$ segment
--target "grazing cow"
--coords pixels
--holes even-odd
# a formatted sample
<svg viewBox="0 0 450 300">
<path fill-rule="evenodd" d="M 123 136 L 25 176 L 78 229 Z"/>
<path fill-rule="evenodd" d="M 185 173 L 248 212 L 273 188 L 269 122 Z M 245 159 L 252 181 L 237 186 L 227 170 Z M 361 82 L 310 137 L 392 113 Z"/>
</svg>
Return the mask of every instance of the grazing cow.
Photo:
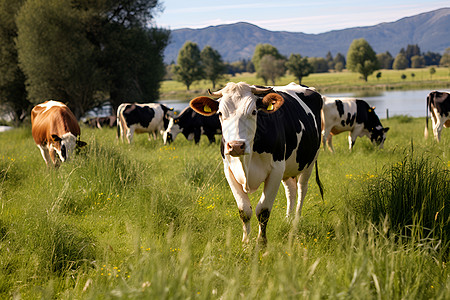
<svg viewBox="0 0 450 300">
<path fill-rule="evenodd" d="M 102 129 L 102 127 L 106 125 L 107 126 L 111 128 L 117 125 L 116 124 L 117 117 L 113 115 L 112 116 L 102 117 L 94 117 L 87 120 L 84 123 L 89 126 L 93 128 L 98 127 L 96 128 Z"/>
<path fill-rule="evenodd" d="M 428 135 L 428 111 L 430 111 L 432 121 L 433 133 L 435 138 L 439 143 L 441 134 L 443 127 L 450 128 L 450 94 L 447 92 L 431 91 L 427 97 L 426 125 L 425 130 L 425 137 L 429 136 Z"/>
<path fill-rule="evenodd" d="M 64 162 L 70 157 L 75 147 L 87 145 L 86 143 L 79 140 L 80 130 L 77 120 L 68 107 L 63 103 L 56 101 L 47 101 L 34 107 L 31 112 L 32 134 L 33 138 L 41 153 L 47 165 L 57 167 L 61 164 L 54 152 L 56 152 L 60 160 Z"/>
<path fill-rule="evenodd" d="M 127 103 L 123 103 L 118 107 L 117 114 L 117 135 L 120 136 L 122 141 L 125 135 L 129 144 L 131 144 L 133 138 L 134 132 L 139 133 L 148 133 L 150 138 L 151 134 L 156 141 L 156 135 L 159 131 L 162 135 L 169 122 L 169 117 L 174 117 L 173 108 L 169 108 L 162 104 L 152 103 L 147 104 Z"/>
<path fill-rule="evenodd" d="M 173 142 L 178 134 L 181 133 L 189 140 L 194 139 L 195 143 L 199 144 L 201 133 L 207 136 L 210 143 L 215 143 L 215 134 L 220 134 L 221 132 L 220 120 L 217 114 L 210 116 L 205 116 L 196 112 L 190 107 L 186 107 L 178 116 L 170 119 L 169 124 L 163 136 L 164 144 Z"/>
<path fill-rule="evenodd" d="M 389 127 L 384 128 L 375 112 L 375 107 L 370 107 L 368 103 L 363 100 L 352 98 L 334 98 L 323 96 L 324 102 L 322 113 L 322 124 L 323 146 L 325 150 L 325 142 L 330 151 L 334 152 L 332 141 L 332 136 L 345 131 L 349 131 L 349 149 L 351 150 L 355 143 L 357 137 L 368 136 L 373 144 L 377 145 L 382 149 L 386 138 L 386 133 L 389 129 Z"/>
<path fill-rule="evenodd" d="M 222 133 L 221 150 L 226 178 L 237 203 L 243 225 L 243 242 L 248 242 L 249 238 L 252 208 L 248 194 L 255 191 L 264 181 L 264 189 L 255 211 L 259 224 L 258 241 L 266 243 L 266 227 L 281 180 L 285 188 L 287 197 L 287 217 L 292 211 L 299 188 L 296 210 L 296 217 L 300 215 L 302 206 L 308 187 L 308 181 L 317 158 L 321 139 L 320 130 L 321 120 L 320 112 L 323 102 L 321 95 L 311 89 L 292 83 L 286 86 L 266 88 L 251 86 L 243 82 L 237 83 L 230 82 L 222 90 L 209 94 L 220 99 L 214 100 L 208 97 L 198 97 L 190 101 L 190 106 L 199 113 L 208 116 L 218 113 L 221 123 Z M 316 165 L 316 179 L 319 184 L 318 174 Z"/>
</svg>

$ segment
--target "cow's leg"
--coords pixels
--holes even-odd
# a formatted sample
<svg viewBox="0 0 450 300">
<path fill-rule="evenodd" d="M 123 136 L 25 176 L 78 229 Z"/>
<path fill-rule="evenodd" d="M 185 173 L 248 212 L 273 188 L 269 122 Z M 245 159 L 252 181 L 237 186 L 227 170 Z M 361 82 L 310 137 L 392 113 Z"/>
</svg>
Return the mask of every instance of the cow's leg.
<svg viewBox="0 0 450 300">
<path fill-rule="evenodd" d="M 126 137 L 129 144 L 131 144 L 133 139 L 134 132 L 134 128 L 127 128 L 126 131 Z"/>
<path fill-rule="evenodd" d="M 243 235 L 242 242 L 247 243 L 249 242 L 250 229 L 250 220 L 252 216 L 252 209 L 250 201 L 248 194 L 244 192 L 240 184 L 236 180 L 234 176 L 230 170 L 225 166 L 225 175 L 237 204 L 239 212 L 239 214 L 243 224 Z"/>
<path fill-rule="evenodd" d="M 48 148 L 41 145 L 37 145 L 40 150 L 42 156 L 47 166 L 50 166 L 50 162 L 52 161 L 50 156 Z"/>
<path fill-rule="evenodd" d="M 290 216 L 294 208 L 295 203 L 297 196 L 297 178 L 295 177 L 291 177 L 282 181 L 284 187 L 287 200 L 287 204 L 286 217 Z"/>
<path fill-rule="evenodd" d="M 284 166 L 284 161 L 282 162 L 275 162 L 274 167 L 265 181 L 262 195 L 258 204 L 255 211 L 259 224 L 259 229 L 258 240 L 264 244 L 267 242 L 266 231 L 267 225 L 270 215 L 271 210 L 279 188 L 279 186 L 283 176 Z"/>
<path fill-rule="evenodd" d="M 329 134 L 327 140 L 326 140 L 329 151 L 334 153 L 334 150 L 332 142 L 332 136 L 333 135 Z"/>
<path fill-rule="evenodd" d="M 58 168 L 60 165 L 60 161 L 57 156 L 56 150 L 52 147 L 49 150 L 49 155 L 53 164 L 54 167 Z"/>
<path fill-rule="evenodd" d="M 444 123 L 442 120 L 442 118 L 438 112 L 434 107 L 431 113 L 432 124 L 433 130 L 433 134 L 435 138 L 438 142 L 440 142 L 440 138 L 441 132 L 443 128 Z"/>
<path fill-rule="evenodd" d="M 441 118 L 437 118 L 437 120 L 436 124 L 433 124 L 433 133 L 435 137 L 435 139 L 439 142 L 440 142 L 441 132 L 443 128 L 444 122 L 441 121 Z"/>
<path fill-rule="evenodd" d="M 314 167 L 315 159 L 310 165 L 309 167 L 302 171 L 298 177 L 298 192 L 299 190 L 298 197 L 296 211 L 296 218 L 300 217 L 303 204 L 305 196 L 306 196 L 308 188 L 308 182 Z M 316 158 L 317 160 L 317 155 Z"/>
<path fill-rule="evenodd" d="M 356 132 L 357 131 L 352 131 L 350 132 L 349 133 L 348 139 L 349 145 L 349 150 L 351 151 L 355 143 L 356 139 L 358 135 Z"/>
</svg>

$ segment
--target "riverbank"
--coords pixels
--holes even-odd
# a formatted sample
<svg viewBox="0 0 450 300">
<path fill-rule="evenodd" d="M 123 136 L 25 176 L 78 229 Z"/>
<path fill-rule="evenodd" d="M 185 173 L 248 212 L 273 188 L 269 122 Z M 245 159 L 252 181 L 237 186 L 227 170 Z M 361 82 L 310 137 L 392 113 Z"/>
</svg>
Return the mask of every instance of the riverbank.
<svg viewBox="0 0 450 300">
<path fill-rule="evenodd" d="M 391 70 L 379 70 L 369 77 L 367 82 L 359 78 L 359 74 L 346 71 L 340 72 L 312 74 L 303 78 L 302 83 L 309 86 L 314 86 L 319 92 L 324 93 L 367 91 L 408 90 L 426 89 L 433 90 L 439 87 L 450 88 L 450 68 L 435 68 L 436 73 L 431 75 L 428 67 L 423 69 Z M 208 81 L 204 80 L 196 82 L 191 86 L 189 91 L 186 90 L 186 86 L 179 82 L 172 80 L 162 81 L 161 88 L 161 95 L 160 99 L 174 99 L 187 100 L 202 94 L 206 94 L 208 89 L 212 89 L 212 84 Z M 238 82 L 243 81 L 251 84 L 260 85 L 264 85 L 264 81 L 256 77 L 256 73 L 244 73 L 233 76 L 228 76 L 217 85 L 215 89 L 218 89 L 228 82 Z M 294 76 L 288 75 L 279 79 L 275 84 L 282 85 L 298 81 Z M 377 72 L 381 72 L 381 77 L 376 78 Z M 402 75 L 407 76 L 402 80 Z"/>
</svg>

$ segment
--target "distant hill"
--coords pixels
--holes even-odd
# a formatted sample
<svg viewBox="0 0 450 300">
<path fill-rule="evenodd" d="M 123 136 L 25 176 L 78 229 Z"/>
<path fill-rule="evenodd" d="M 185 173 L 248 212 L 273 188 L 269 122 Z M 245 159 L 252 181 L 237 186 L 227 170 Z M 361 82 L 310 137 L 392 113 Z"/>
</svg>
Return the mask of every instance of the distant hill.
<svg viewBox="0 0 450 300">
<path fill-rule="evenodd" d="M 220 53 L 224 61 L 233 62 L 238 60 L 251 58 L 256 45 L 262 43 L 268 43 L 273 45 L 284 55 L 288 56 L 292 53 L 299 53 L 303 56 L 316 57 L 325 57 L 328 51 L 335 55 L 339 52 L 345 56 L 352 41 L 359 38 L 365 38 L 374 49 L 376 53 L 382 53 L 388 51 L 395 57 L 402 47 L 406 49 L 408 44 L 418 44 L 422 52 L 429 51 L 443 53 L 446 48 L 450 46 L 450 7 L 436 10 L 401 19 L 395 22 L 383 23 L 374 26 L 360 27 L 331 31 L 319 34 L 307 34 L 299 32 L 275 31 L 270 31 L 251 24 L 242 22 L 226 25 L 212 26 L 200 29 L 178 29 L 171 32 L 170 43 L 165 50 L 165 62 L 169 63 L 176 60 L 179 50 L 186 41 L 192 41 L 198 44 L 200 50 L 209 45 Z"/>
</svg>

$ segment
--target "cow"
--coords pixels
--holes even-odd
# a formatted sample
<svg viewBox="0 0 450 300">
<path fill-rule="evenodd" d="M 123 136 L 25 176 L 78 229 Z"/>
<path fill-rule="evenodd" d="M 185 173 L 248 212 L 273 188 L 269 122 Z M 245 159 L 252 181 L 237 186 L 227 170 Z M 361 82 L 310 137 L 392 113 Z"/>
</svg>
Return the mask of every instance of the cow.
<svg viewBox="0 0 450 300">
<path fill-rule="evenodd" d="M 248 194 L 256 191 L 264 181 L 264 189 L 255 211 L 259 224 L 258 242 L 267 243 L 266 229 L 274 201 L 281 181 L 283 183 L 287 198 L 287 217 L 291 215 L 297 196 L 296 219 L 300 214 L 308 186 L 308 181 L 317 158 L 321 140 L 320 128 L 321 122 L 320 113 L 323 101 L 320 94 L 306 87 L 292 83 L 286 86 L 264 87 L 251 86 L 244 82 L 234 83 L 230 82 L 222 90 L 210 94 L 218 100 L 203 96 L 192 99 L 189 105 L 198 113 L 208 116 L 218 113 L 222 129 L 221 151 L 225 175 L 235 199 L 243 225 L 243 242 L 247 243 L 249 239 L 252 208 Z M 316 162 L 316 179 L 319 184 L 317 166 Z"/>
<path fill-rule="evenodd" d="M 58 101 L 50 100 L 35 106 L 31 112 L 32 136 L 42 155 L 47 166 L 60 167 L 60 161 L 64 162 L 70 158 L 75 148 L 84 146 L 87 144 L 79 139 L 81 132 L 76 118 L 69 108 L 64 104 Z"/>
<path fill-rule="evenodd" d="M 151 136 L 156 140 L 156 135 L 158 132 L 162 135 L 169 122 L 169 117 L 174 117 L 173 108 L 169 108 L 163 104 L 151 103 L 146 104 L 130 103 L 122 103 L 117 110 L 117 135 L 123 141 L 125 135 L 129 144 L 131 144 L 133 139 L 134 132 L 139 133 L 149 133 L 149 141 Z"/>
<path fill-rule="evenodd" d="M 427 97 L 426 122 L 425 133 L 425 138 L 429 137 L 428 136 L 428 111 L 430 111 L 432 123 L 434 137 L 439 143 L 443 127 L 450 128 L 450 94 L 447 92 L 431 91 Z"/>
<path fill-rule="evenodd" d="M 181 133 L 189 140 L 194 139 L 196 145 L 199 143 L 201 134 L 206 135 L 210 143 L 215 143 L 215 134 L 220 134 L 221 132 L 220 120 L 217 114 L 208 117 L 198 113 L 190 107 L 186 107 L 179 115 L 173 118 L 170 118 L 168 126 L 163 136 L 164 144 L 173 142 L 178 134 Z"/>
<path fill-rule="evenodd" d="M 349 144 L 349 150 L 352 150 L 357 137 L 361 137 L 365 136 L 369 137 L 372 143 L 377 145 L 381 148 L 383 148 L 386 137 L 389 127 L 384 128 L 375 112 L 375 107 L 370 107 L 366 101 L 353 98 L 335 98 L 323 96 L 324 104 L 322 111 L 322 124 L 323 146 L 325 151 L 326 144 L 331 152 L 334 152 L 332 141 L 332 136 L 348 130 L 349 134 L 348 140 Z"/>
<path fill-rule="evenodd" d="M 116 122 L 117 118 L 115 115 L 110 115 L 112 116 L 100 117 L 95 117 L 87 119 L 84 123 L 89 126 L 89 127 L 102 129 L 102 127 L 106 125 L 107 126 L 111 128 L 115 126 L 116 126 Z"/>
</svg>

